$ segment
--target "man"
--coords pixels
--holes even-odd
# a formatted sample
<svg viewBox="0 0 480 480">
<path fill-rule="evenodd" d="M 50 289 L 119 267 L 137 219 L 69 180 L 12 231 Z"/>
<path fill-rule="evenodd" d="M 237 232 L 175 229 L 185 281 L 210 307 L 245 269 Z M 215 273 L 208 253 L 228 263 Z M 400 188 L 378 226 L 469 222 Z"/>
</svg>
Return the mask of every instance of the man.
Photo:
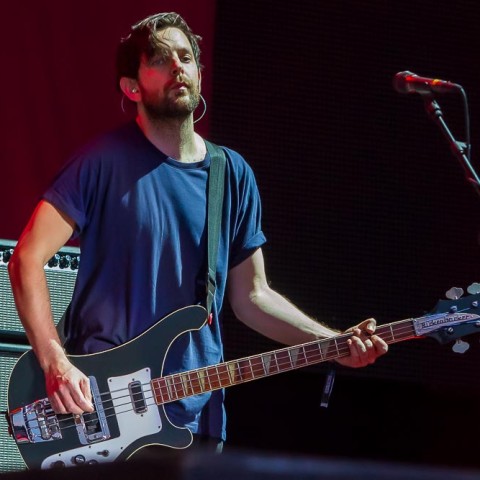
<svg viewBox="0 0 480 480">
<path fill-rule="evenodd" d="M 82 255 L 75 290 L 65 323 L 66 349 L 69 353 L 80 354 L 102 351 L 124 343 L 140 334 L 165 315 L 185 305 L 204 303 L 207 241 L 206 234 L 206 190 L 210 161 L 204 140 L 194 131 L 193 113 L 200 102 L 201 79 L 198 40 L 181 17 L 174 13 L 162 13 L 147 18 L 133 26 L 130 35 L 120 43 L 117 58 L 118 84 L 124 95 L 138 107 L 136 120 L 97 139 L 74 156 L 45 193 L 20 238 L 9 265 L 12 286 L 20 318 L 45 376 L 47 392 L 56 413 L 78 413 L 92 411 L 89 379 L 67 359 L 52 319 L 48 292 L 43 266 L 71 236 L 79 236 Z M 225 292 L 236 316 L 251 328 L 281 343 L 292 345 L 333 336 L 339 333 L 308 317 L 268 286 L 261 248 L 266 240 L 261 229 L 260 201 L 253 173 L 242 157 L 230 149 L 224 148 L 227 160 L 224 201 L 217 270 L 217 285 L 212 321 L 200 330 L 181 335 L 170 348 L 163 372 L 168 373 L 199 368 L 222 361 L 221 314 Z M 189 427 L 194 434 L 222 441 L 225 437 L 225 419 L 222 389 L 166 404 L 167 415 L 174 424 Z M 350 355 L 337 361 L 347 366 L 358 367 L 370 364 L 387 351 L 386 343 L 374 334 L 375 321 L 370 319 L 349 330 L 354 334 L 348 342 Z"/>
</svg>

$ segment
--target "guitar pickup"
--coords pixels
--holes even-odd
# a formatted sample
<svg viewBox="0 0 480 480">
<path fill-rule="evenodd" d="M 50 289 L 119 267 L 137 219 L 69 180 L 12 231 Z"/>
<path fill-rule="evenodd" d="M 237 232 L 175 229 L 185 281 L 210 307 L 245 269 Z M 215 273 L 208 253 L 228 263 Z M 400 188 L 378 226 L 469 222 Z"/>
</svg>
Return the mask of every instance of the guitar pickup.
<svg viewBox="0 0 480 480">
<path fill-rule="evenodd" d="M 141 383 L 140 381 L 134 381 L 130 382 L 128 386 L 131 400 L 135 414 L 141 414 L 147 412 L 147 406 Z"/>
<path fill-rule="evenodd" d="M 95 377 L 89 377 L 93 403 L 94 407 L 94 412 L 90 413 L 86 413 L 79 415 L 74 415 L 74 421 L 77 431 L 80 443 L 86 445 L 97 442 L 106 440 L 111 437 L 100 392 Z"/>
</svg>

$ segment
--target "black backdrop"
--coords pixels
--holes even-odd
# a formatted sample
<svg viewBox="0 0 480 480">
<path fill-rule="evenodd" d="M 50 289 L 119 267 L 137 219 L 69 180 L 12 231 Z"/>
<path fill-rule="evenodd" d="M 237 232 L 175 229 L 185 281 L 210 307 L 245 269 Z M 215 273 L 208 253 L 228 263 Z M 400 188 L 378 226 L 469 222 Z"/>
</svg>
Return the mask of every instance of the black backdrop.
<svg viewBox="0 0 480 480">
<path fill-rule="evenodd" d="M 292 2 L 230 0 L 217 3 L 212 139 L 241 151 L 255 170 L 263 200 L 266 264 L 272 285 L 309 313 L 340 329 L 373 315 L 380 324 L 423 314 L 452 286 L 464 287 L 479 279 L 479 199 L 441 133 L 425 113 L 421 95 L 400 95 L 392 89 L 393 74 L 404 70 L 461 83 L 468 95 L 472 129 L 473 165 L 477 165 L 478 121 L 480 101 L 477 41 L 480 7 L 475 1 L 335 1 L 299 0 Z M 230 443 L 269 449 L 465 465 L 479 465 L 475 450 L 477 428 L 479 341 L 474 335 L 469 352 L 461 356 L 429 339 L 393 345 L 390 354 L 373 366 L 357 371 L 340 369 L 329 409 L 319 409 L 324 366 L 229 389 L 227 396 L 230 413 Z M 227 354 L 230 359 L 274 347 L 227 316 Z M 437 97 L 449 126 L 458 140 L 465 140 L 462 97 L 454 94 Z"/>
<path fill-rule="evenodd" d="M 341 329 L 372 315 L 382 323 L 419 315 L 432 307 L 448 288 L 479 281 L 479 199 L 469 185 L 440 132 L 424 113 L 420 96 L 400 96 L 390 87 L 394 73 L 407 69 L 425 76 L 445 78 L 463 84 L 470 102 L 474 165 L 478 165 L 479 72 L 477 41 L 480 8 L 477 1 L 417 1 L 299 0 L 292 2 L 257 0 L 219 0 L 214 21 L 212 2 L 144 0 L 126 11 L 113 2 L 82 2 L 82 10 L 67 2 L 47 4 L 27 1 L 8 4 L 3 29 L 4 51 L 2 147 L 1 238 L 17 238 L 38 196 L 65 156 L 87 137 L 124 120 L 117 96 L 110 94 L 112 44 L 132 21 L 154 11 L 178 9 L 204 38 L 204 88 L 213 80 L 213 97 L 204 91 L 209 105 L 208 118 L 197 125 L 213 140 L 240 150 L 254 167 L 263 199 L 267 268 L 273 286 L 311 314 Z M 470 351 L 462 357 L 428 339 L 394 345 L 389 355 L 370 368 L 355 371 L 339 369 L 329 409 L 318 408 L 324 377 L 324 367 L 283 375 L 227 390 L 230 445 L 293 452 L 479 466 L 477 405 L 480 399 L 477 369 L 479 353 L 478 338 L 472 338 Z M 230 358 L 263 351 L 272 345 L 246 330 L 230 316 L 226 320 L 227 353 Z M 438 97 L 450 126 L 462 138 L 462 104 L 456 95 Z M 215 33 L 215 62 L 208 62 L 213 29 Z M 86 67 L 95 65 L 96 76 Z"/>
</svg>

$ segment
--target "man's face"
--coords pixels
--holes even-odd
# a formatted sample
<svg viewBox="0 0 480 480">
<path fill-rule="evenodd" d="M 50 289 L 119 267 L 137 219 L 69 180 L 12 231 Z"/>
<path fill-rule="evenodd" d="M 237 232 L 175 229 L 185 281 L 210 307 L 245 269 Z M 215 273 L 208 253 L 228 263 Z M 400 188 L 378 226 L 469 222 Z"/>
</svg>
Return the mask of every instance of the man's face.
<svg viewBox="0 0 480 480">
<path fill-rule="evenodd" d="M 138 85 L 141 96 L 141 101 L 147 113 L 153 120 L 167 118 L 184 118 L 191 114 L 199 104 L 200 98 L 200 87 L 201 75 L 195 60 L 190 43 L 183 32 L 175 28 L 168 28 L 156 33 L 161 43 L 166 46 L 149 60 L 144 55 L 141 61 L 138 76 Z"/>
</svg>

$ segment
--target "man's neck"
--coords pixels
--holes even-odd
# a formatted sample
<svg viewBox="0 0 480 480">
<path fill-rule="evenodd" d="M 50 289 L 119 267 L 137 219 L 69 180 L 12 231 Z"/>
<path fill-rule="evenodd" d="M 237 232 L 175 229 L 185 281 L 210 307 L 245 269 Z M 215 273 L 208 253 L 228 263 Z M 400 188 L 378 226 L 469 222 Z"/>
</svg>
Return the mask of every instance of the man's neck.
<svg viewBox="0 0 480 480">
<path fill-rule="evenodd" d="M 139 114 L 136 119 L 138 125 L 146 137 L 155 147 L 168 156 L 180 162 L 188 163 L 200 161 L 204 159 L 206 152 L 206 147 L 201 137 L 194 132 L 192 116 L 185 119 L 170 119 L 153 121 L 144 115 Z"/>
</svg>

